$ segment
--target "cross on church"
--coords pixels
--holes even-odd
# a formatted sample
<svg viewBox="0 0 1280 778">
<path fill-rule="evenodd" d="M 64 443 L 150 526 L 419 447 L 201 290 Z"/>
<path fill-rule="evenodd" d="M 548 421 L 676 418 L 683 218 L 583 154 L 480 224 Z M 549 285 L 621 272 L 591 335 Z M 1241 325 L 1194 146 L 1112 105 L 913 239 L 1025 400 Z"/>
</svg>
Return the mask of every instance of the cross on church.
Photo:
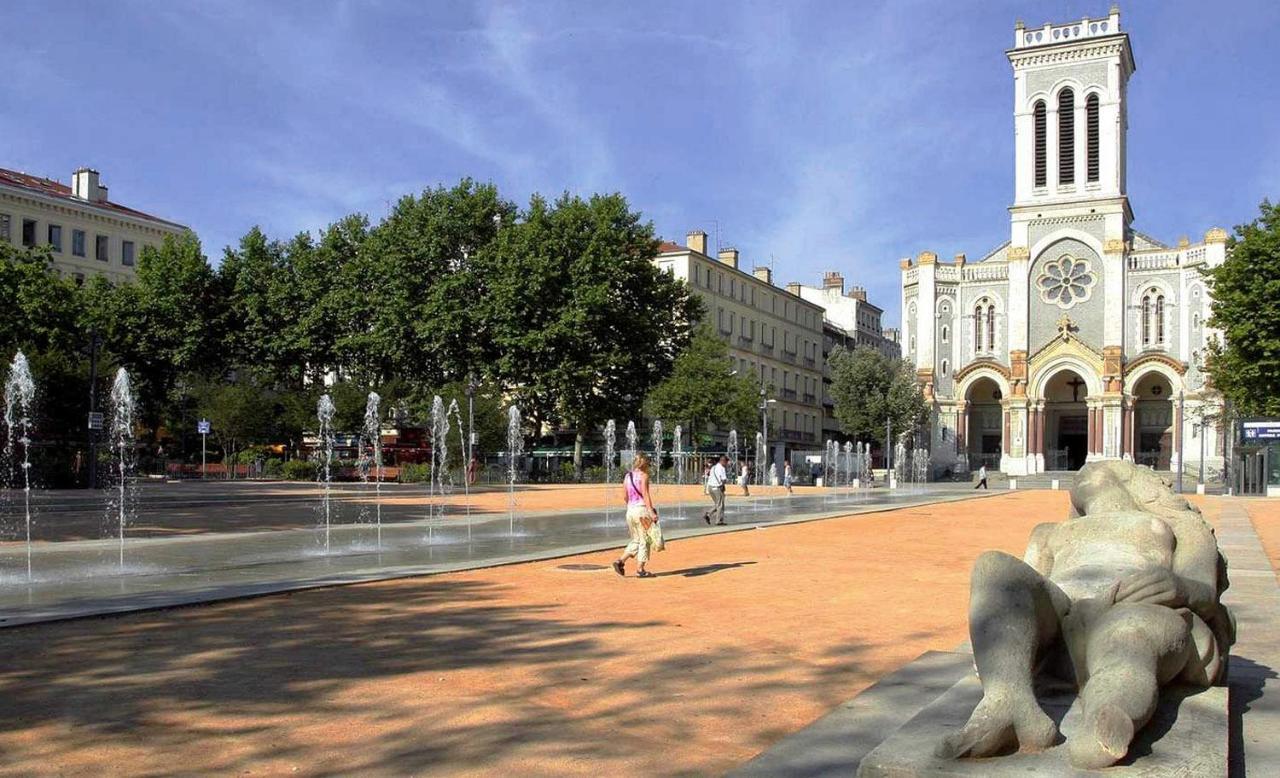
<svg viewBox="0 0 1280 778">
<path fill-rule="evenodd" d="M 1061 337 L 1065 341 L 1069 339 L 1074 324 L 1067 314 L 1063 314 L 1057 322 L 1057 328 Z"/>
<path fill-rule="evenodd" d="M 1079 402 L 1078 393 L 1080 388 L 1086 385 L 1078 376 L 1073 376 L 1073 379 L 1067 382 L 1067 385 L 1071 386 L 1073 393 L 1073 402 Z"/>
</svg>

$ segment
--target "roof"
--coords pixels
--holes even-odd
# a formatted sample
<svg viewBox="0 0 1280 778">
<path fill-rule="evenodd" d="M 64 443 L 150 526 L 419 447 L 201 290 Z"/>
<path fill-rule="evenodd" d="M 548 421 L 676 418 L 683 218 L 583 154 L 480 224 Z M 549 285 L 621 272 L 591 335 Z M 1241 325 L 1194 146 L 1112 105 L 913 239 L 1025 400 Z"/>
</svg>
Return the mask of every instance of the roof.
<svg viewBox="0 0 1280 778">
<path fill-rule="evenodd" d="M 664 240 L 660 242 L 658 249 L 659 253 L 667 253 L 688 251 L 692 250 L 673 242 Z"/>
<path fill-rule="evenodd" d="M 0 168 L 0 184 L 20 188 L 46 196 L 71 201 L 78 205 L 99 208 L 134 218 L 146 220 L 172 227 L 186 229 L 185 225 L 180 224 L 106 200 L 101 202 L 90 202 L 77 197 L 72 192 L 71 187 L 55 180 L 31 175 L 23 172 Z"/>
<path fill-rule="evenodd" d="M 1132 230 L 1132 235 L 1133 239 L 1132 243 L 1135 250 L 1154 249 L 1166 249 L 1170 248 L 1168 245 L 1142 232 L 1136 230 Z"/>
</svg>

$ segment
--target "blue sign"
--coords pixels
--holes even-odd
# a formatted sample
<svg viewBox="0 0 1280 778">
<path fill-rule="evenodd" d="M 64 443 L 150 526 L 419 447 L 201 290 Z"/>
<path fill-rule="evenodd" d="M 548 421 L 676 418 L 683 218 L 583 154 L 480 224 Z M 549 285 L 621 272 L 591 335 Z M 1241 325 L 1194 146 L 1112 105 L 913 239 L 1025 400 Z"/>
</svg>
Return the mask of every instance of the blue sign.
<svg viewBox="0 0 1280 778">
<path fill-rule="evenodd" d="M 1276 440 L 1280 440 L 1280 422 L 1272 421 L 1268 421 L 1260 422 L 1242 422 L 1243 439 L 1247 441 Z"/>
<path fill-rule="evenodd" d="M 197 426 L 197 430 L 199 434 L 206 435 L 211 432 L 211 423 L 207 420 L 199 420 Z"/>
</svg>

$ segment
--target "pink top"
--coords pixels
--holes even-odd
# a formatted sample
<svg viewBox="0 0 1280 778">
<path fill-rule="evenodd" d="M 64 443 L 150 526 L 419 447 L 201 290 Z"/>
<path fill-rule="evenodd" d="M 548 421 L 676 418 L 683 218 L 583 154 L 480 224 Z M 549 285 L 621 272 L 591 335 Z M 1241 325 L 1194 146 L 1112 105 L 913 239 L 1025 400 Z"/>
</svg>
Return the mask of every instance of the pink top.
<svg viewBox="0 0 1280 778">
<path fill-rule="evenodd" d="M 639 480 L 634 474 L 638 471 L 633 470 L 628 472 L 625 479 L 626 492 L 628 505 L 644 504 L 644 498 L 638 487 Z"/>
</svg>

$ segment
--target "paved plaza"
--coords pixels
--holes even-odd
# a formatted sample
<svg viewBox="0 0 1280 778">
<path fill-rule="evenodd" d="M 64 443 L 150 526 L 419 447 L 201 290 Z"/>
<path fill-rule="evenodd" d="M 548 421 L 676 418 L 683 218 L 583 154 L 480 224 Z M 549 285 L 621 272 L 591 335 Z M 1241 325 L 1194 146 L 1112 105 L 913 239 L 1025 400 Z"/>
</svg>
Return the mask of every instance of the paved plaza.
<svg viewBox="0 0 1280 778">
<path fill-rule="evenodd" d="M 655 579 L 617 578 L 608 567 L 623 536 L 618 528 L 587 538 L 593 511 L 522 516 L 524 529 L 565 535 L 565 546 L 522 547 L 534 560 L 409 578 L 386 563 L 382 580 L 180 608 L 10 627 L 0 655 L 0 747 L 7 756 L 0 774 L 70 773 L 189 774 L 598 774 L 607 770 L 668 775 L 723 774 L 760 757 L 926 652 L 952 651 L 967 640 L 968 577 L 974 558 L 988 548 L 1020 554 L 1035 523 L 1067 515 L 1067 493 L 1043 490 L 998 493 L 967 501 L 973 492 L 953 488 L 913 495 L 880 493 L 843 506 L 819 495 L 736 503 L 727 532 L 689 521 L 652 563 Z M 1233 679 L 1233 715 L 1235 759 L 1274 740 L 1272 673 L 1262 643 L 1245 631 L 1240 644 L 1249 661 Z M 1280 560 L 1280 505 L 1210 497 L 1199 501 L 1232 556 L 1255 530 L 1272 563 Z M 1254 585 L 1276 591 L 1274 569 L 1260 582 L 1255 561 L 1243 557 L 1232 590 L 1243 596 Z M 1275 622 L 1274 614 L 1245 606 L 1242 631 Z M 568 555 L 579 540 L 611 548 Z M 440 564 L 487 565 L 458 558 Z"/>
<path fill-rule="evenodd" d="M 626 529 L 617 486 L 518 487 L 513 512 L 507 491 L 486 488 L 478 494 L 429 497 L 426 487 L 386 487 L 378 500 L 370 488 L 347 484 L 332 490 L 327 531 L 318 485 L 264 484 L 176 484 L 143 489 L 123 547 L 107 527 L 106 538 L 81 539 L 89 513 L 99 522 L 110 519 L 94 496 L 55 494 L 38 507 L 39 540 L 34 547 L 29 580 L 25 544 L 9 542 L 0 551 L 0 625 L 185 604 L 301 588 L 438 572 L 577 553 L 626 543 Z M 800 489 L 791 497 L 779 488 L 759 489 L 748 499 L 734 491 L 729 498 L 728 527 L 706 527 L 700 517 L 708 502 L 698 486 L 658 486 L 655 491 L 669 535 L 677 537 L 811 519 L 924 501 L 982 497 L 963 484 L 894 489 Z"/>
</svg>

